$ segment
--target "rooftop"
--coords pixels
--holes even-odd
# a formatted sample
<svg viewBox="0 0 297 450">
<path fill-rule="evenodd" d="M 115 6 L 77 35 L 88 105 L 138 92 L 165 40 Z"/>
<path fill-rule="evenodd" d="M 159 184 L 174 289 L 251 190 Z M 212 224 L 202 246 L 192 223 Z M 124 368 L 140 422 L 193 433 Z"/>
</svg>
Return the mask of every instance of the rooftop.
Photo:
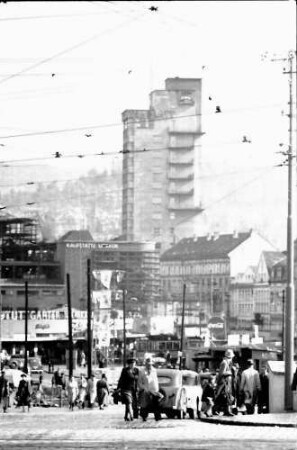
<svg viewBox="0 0 297 450">
<path fill-rule="evenodd" d="M 217 234 L 199 237 L 184 238 L 173 247 L 165 252 L 161 257 L 161 261 L 188 260 L 201 260 L 208 259 L 227 258 L 229 253 L 251 236 L 251 230 L 250 232 L 246 232 L 230 234 L 225 234 L 219 235 Z"/>
<path fill-rule="evenodd" d="M 94 240 L 92 236 L 88 230 L 72 230 L 63 235 L 59 240 L 59 242 L 78 242 L 82 241 L 87 242 L 93 242 Z"/>
</svg>

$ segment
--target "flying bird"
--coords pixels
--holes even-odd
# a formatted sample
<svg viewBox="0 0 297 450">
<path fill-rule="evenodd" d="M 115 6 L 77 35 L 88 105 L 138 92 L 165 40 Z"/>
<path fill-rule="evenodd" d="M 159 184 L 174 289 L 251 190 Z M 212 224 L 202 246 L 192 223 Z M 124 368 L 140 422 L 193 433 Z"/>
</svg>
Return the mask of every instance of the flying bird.
<svg viewBox="0 0 297 450">
<path fill-rule="evenodd" d="M 251 140 L 247 138 L 248 137 L 244 135 L 242 139 L 242 142 L 245 143 L 251 143 Z"/>
<path fill-rule="evenodd" d="M 55 158 L 59 158 L 63 155 L 59 152 L 55 152 L 54 155 Z"/>
<path fill-rule="evenodd" d="M 152 6 L 148 9 L 151 11 L 158 11 L 158 7 Z"/>
<path fill-rule="evenodd" d="M 26 205 L 31 206 L 35 204 L 35 202 L 27 202 Z"/>
<path fill-rule="evenodd" d="M 93 135 L 91 134 L 85 134 L 85 137 L 91 137 Z"/>
<path fill-rule="evenodd" d="M 1 143 L 0 142 L 0 146 L 3 147 L 6 145 Z"/>
<path fill-rule="evenodd" d="M 55 75 L 57 74 L 53 73 L 52 72 L 51 77 L 55 77 Z"/>
<path fill-rule="evenodd" d="M 216 113 L 221 113 L 221 109 L 220 106 L 216 106 L 215 114 Z"/>
<path fill-rule="evenodd" d="M 207 98 L 211 101 L 212 101 L 212 97 L 210 96 Z"/>
<path fill-rule="evenodd" d="M 129 69 L 128 74 L 131 74 L 132 72 L 132 70 L 130 70 Z"/>
</svg>

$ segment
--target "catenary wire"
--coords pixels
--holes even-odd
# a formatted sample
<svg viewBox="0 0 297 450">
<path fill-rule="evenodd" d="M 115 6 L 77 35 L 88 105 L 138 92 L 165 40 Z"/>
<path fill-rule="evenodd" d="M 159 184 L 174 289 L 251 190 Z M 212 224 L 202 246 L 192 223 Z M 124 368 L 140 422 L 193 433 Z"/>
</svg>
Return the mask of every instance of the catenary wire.
<svg viewBox="0 0 297 450">
<path fill-rule="evenodd" d="M 21 75 L 38 67 L 55 59 L 59 57 L 75 50 L 95 40 L 104 35 L 117 30 L 140 18 L 139 15 L 128 19 L 119 24 L 115 27 L 102 31 L 67 48 L 56 53 L 33 64 L 26 68 L 7 77 L 0 80 L 0 85 L 10 80 L 11 79 Z"/>
<path fill-rule="evenodd" d="M 271 166 L 269 171 L 266 167 L 262 172 L 262 173 L 253 178 L 247 182 L 240 185 L 220 198 L 216 200 L 202 208 L 204 211 L 210 208 L 217 203 L 222 201 L 236 193 L 245 187 L 251 184 L 259 179 L 264 176 L 265 176 L 275 168 L 274 166 Z M 52 198 L 45 201 L 37 201 L 27 202 L 23 204 L 2 206 L 0 208 L 5 209 L 21 208 L 21 207 L 38 205 L 42 204 L 42 205 L 54 202 L 58 203 L 57 202 L 57 198 Z M 118 192 L 120 189 L 114 190 L 102 191 L 98 192 L 98 188 L 97 190 L 91 193 L 83 194 L 79 197 L 84 198 L 105 194 L 105 195 L 109 195 L 114 192 Z M 77 199 L 77 195 L 71 196 L 63 199 L 63 201 L 67 200 Z M 144 189 L 139 191 L 147 192 L 151 192 L 151 189 Z"/>
<path fill-rule="evenodd" d="M 75 178 L 59 179 L 53 179 L 44 181 L 29 181 L 20 183 L 8 184 L 0 184 L 0 188 L 10 188 L 30 186 L 34 186 L 47 185 L 53 183 L 57 184 L 69 182 L 79 182 L 93 179 L 100 178 L 100 181 L 106 180 L 110 180 L 110 175 L 104 175 L 97 173 L 96 175 L 84 176 L 80 176 Z M 198 176 L 199 180 L 205 179 L 218 178 L 235 175 L 258 171 L 259 170 L 267 169 L 271 168 L 271 164 L 266 166 L 260 166 L 251 168 L 248 170 L 229 171 L 218 173 L 206 174 Z M 117 172 L 116 175 L 121 175 L 120 172 Z M 123 189 L 120 187 L 119 191 Z"/>
<path fill-rule="evenodd" d="M 51 130 L 46 130 L 26 133 L 5 135 L 0 136 L 0 140 L 7 139 L 23 137 L 29 137 L 45 135 L 63 133 L 90 130 L 101 128 L 107 128 L 114 127 L 123 126 L 123 122 L 115 122 L 107 124 L 87 125 L 83 126 L 67 128 Z M 147 119 L 146 122 L 149 123 L 157 121 L 167 121 L 180 119 L 194 117 L 198 117 L 211 116 L 215 114 L 215 112 L 209 112 L 207 113 L 202 113 L 188 114 L 175 116 L 173 115 L 169 117 L 156 117 L 151 119 Z M 279 103 L 280 104 L 262 105 L 258 105 L 257 107 L 253 107 L 237 108 L 227 109 L 221 114 L 225 114 L 237 112 L 242 111 L 256 111 L 264 109 L 277 108 L 283 105 Z M 131 124 L 138 124 L 139 120 L 130 120 L 126 123 Z"/>
</svg>

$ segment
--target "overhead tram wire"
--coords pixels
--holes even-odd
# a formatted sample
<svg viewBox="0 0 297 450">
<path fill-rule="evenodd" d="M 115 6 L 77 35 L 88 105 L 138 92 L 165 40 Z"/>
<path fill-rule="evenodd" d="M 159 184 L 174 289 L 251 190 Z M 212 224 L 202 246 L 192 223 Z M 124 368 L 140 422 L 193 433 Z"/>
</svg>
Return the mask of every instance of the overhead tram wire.
<svg viewBox="0 0 297 450">
<path fill-rule="evenodd" d="M 7 77 L 0 80 L 0 85 L 10 80 L 11 79 L 19 76 L 40 66 L 68 53 L 73 51 L 95 40 L 104 35 L 117 30 L 140 18 L 139 14 L 138 16 L 131 17 L 127 20 L 126 20 L 114 27 L 100 32 L 92 36 L 77 43 L 72 46 L 58 52 L 53 55 L 43 59 L 33 64 L 26 68 Z"/>
<path fill-rule="evenodd" d="M 79 131 L 92 130 L 102 128 L 106 128 L 123 126 L 123 122 L 116 122 L 107 124 L 88 125 L 61 129 L 51 130 L 47 130 L 25 133 L 0 136 L 0 140 L 7 139 L 17 138 L 22 137 L 30 137 L 46 135 L 53 134 L 73 132 Z M 173 115 L 169 117 L 155 117 L 147 120 L 147 123 L 163 121 L 167 121 L 180 119 L 193 117 L 206 116 L 211 116 L 215 114 L 211 112 L 206 113 L 187 114 L 175 116 Z M 270 105 L 262 105 L 255 107 L 236 108 L 230 109 L 224 109 L 224 114 L 234 113 L 241 111 L 257 111 L 263 109 L 277 108 L 283 105 L 281 104 L 274 104 Z M 129 119 L 128 124 L 131 125 L 139 123 L 137 120 L 131 121 Z"/>
<path fill-rule="evenodd" d="M 269 171 L 266 167 L 262 173 L 253 178 L 247 182 L 240 185 L 220 198 L 203 207 L 203 211 L 210 209 L 214 205 L 228 198 L 242 189 L 256 181 L 262 177 L 262 178 L 268 175 Z M 26 202 L 22 204 L 14 205 L 4 205 L 0 206 L 0 211 L 6 209 L 22 208 L 22 207 L 39 205 L 50 204 L 48 203 L 58 202 L 56 197 L 45 201 L 38 201 Z M 120 190 L 119 189 L 112 191 L 114 190 L 102 191 L 98 192 L 98 191 L 82 195 L 79 197 L 84 198 L 105 194 L 106 195 L 114 192 L 118 192 Z M 62 200 L 73 200 L 71 199 L 77 200 L 77 195 L 71 196 Z M 151 191 L 148 189 L 143 189 L 138 192 L 144 192 Z M 270 172 L 277 167 L 274 166 L 270 166 Z"/>
<path fill-rule="evenodd" d="M 54 153 L 50 156 L 34 157 L 22 159 L 4 160 L 0 160 L 0 164 L 11 164 L 31 162 L 38 161 L 47 161 L 55 159 L 77 158 L 81 159 L 89 157 L 110 157 L 122 155 L 127 154 L 142 154 L 150 152 L 154 152 L 167 151 L 169 147 L 162 147 L 150 148 L 145 146 L 139 149 L 133 150 L 122 149 L 117 151 L 104 151 L 92 153 L 63 154 L 59 151 L 54 151 Z M 190 147 L 200 147 L 205 149 L 215 147 L 227 145 L 239 145 L 241 146 L 246 145 L 239 140 L 226 142 L 224 143 L 220 142 L 212 144 L 194 144 Z"/>
<path fill-rule="evenodd" d="M 84 13 L 64 14 L 60 14 L 29 16 L 9 17 L 2 17 L 0 18 L 0 22 L 9 21 L 15 21 L 34 20 L 46 19 L 67 18 L 65 19 L 70 18 L 77 17 L 77 18 L 96 15 L 104 15 L 105 13 L 106 12 L 99 13 L 101 12 L 95 12 L 93 13 Z"/>
<path fill-rule="evenodd" d="M 44 180 L 29 181 L 20 183 L 8 184 L 0 184 L 0 188 L 10 188 L 30 186 L 38 186 L 42 185 L 42 186 L 54 183 L 57 184 L 71 182 L 82 182 L 93 179 L 100 178 L 101 181 L 106 180 L 110 180 L 110 176 L 104 176 L 99 173 L 95 175 L 85 176 L 81 176 L 73 178 L 61 179 L 53 179 L 44 181 Z M 228 176 L 228 177 L 234 175 L 243 174 L 260 170 L 268 169 L 274 166 L 270 165 L 265 166 L 261 166 L 249 168 L 249 170 L 240 170 L 209 174 L 202 175 L 198 177 L 198 180 L 217 178 Z M 120 176 L 121 174 L 119 171 L 118 175 Z M 110 192 L 115 192 L 114 190 Z"/>
</svg>

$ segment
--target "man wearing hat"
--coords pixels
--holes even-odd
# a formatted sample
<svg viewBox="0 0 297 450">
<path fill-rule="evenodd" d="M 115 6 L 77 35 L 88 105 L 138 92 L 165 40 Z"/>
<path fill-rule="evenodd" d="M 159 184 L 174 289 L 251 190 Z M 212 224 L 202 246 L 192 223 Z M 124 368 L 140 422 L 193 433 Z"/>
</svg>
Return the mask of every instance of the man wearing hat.
<svg viewBox="0 0 297 450">
<path fill-rule="evenodd" d="M 157 376 L 157 372 L 153 365 L 152 357 L 146 357 L 144 368 L 140 371 L 138 383 L 139 388 L 140 392 L 140 415 L 145 422 L 150 410 L 152 410 L 154 414 L 156 421 L 161 420 L 161 417 L 159 405 L 160 402 L 164 396 L 159 392 L 159 384 Z"/>
<path fill-rule="evenodd" d="M 136 359 L 132 357 L 127 359 L 127 367 L 123 368 L 121 374 L 118 384 L 117 389 L 121 389 L 121 395 L 122 401 L 125 405 L 125 415 L 124 417 L 125 421 L 131 421 L 135 418 L 138 418 L 138 411 L 137 390 L 139 371 L 136 365 Z"/>
<path fill-rule="evenodd" d="M 24 413 L 25 411 L 25 406 L 29 407 L 28 408 L 28 412 L 29 412 L 31 399 L 29 382 L 28 381 L 25 373 L 21 373 L 21 379 L 19 383 L 18 389 L 16 394 L 16 398 L 18 402 L 18 406 L 22 406 L 22 409 Z"/>
<path fill-rule="evenodd" d="M 261 385 L 260 380 L 259 373 L 254 367 L 254 363 L 252 359 L 247 360 L 247 369 L 242 372 L 241 382 L 240 389 L 244 394 L 244 403 L 246 406 L 247 414 L 254 414 L 255 410 L 255 406 L 258 401 L 258 395 L 261 389 Z"/>
<path fill-rule="evenodd" d="M 233 379 L 232 362 L 235 355 L 232 349 L 226 349 L 224 357 L 219 367 L 219 371 L 217 379 L 217 385 L 216 402 L 217 406 L 216 410 L 222 408 L 226 415 L 233 416 L 232 408 L 232 404 L 234 401 L 232 394 Z"/>
</svg>

